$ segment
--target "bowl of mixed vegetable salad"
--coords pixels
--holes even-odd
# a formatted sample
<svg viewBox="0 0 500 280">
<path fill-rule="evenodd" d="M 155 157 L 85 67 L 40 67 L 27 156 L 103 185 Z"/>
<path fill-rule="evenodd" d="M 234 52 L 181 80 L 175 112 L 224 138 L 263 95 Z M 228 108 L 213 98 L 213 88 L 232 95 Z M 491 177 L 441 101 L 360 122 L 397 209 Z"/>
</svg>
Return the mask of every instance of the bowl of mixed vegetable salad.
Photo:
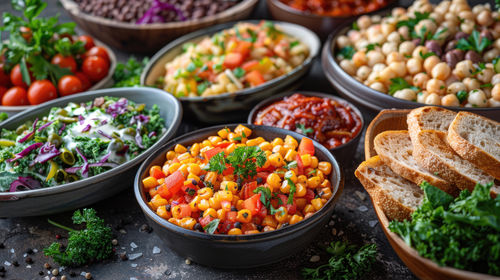
<svg viewBox="0 0 500 280">
<path fill-rule="evenodd" d="M 166 46 L 153 57 L 141 76 L 141 84 L 161 88 L 180 99 L 185 109 L 204 122 L 227 122 L 227 120 L 244 119 L 244 113 L 259 101 L 269 96 L 295 87 L 310 68 L 313 59 L 319 52 L 320 42 L 317 36 L 311 31 L 301 26 L 289 23 L 270 21 L 245 21 L 243 22 L 217 25 L 182 37 Z"/>
<path fill-rule="evenodd" d="M 247 268 L 273 263 L 285 258 L 302 249 L 311 241 L 331 216 L 335 203 L 343 188 L 343 175 L 333 155 L 322 145 L 300 134 L 279 128 L 266 126 L 230 124 L 211 127 L 196 131 L 171 141 L 149 157 L 141 166 L 135 179 L 135 194 L 141 208 L 155 231 L 172 250 L 198 263 L 210 266 L 230 268 Z"/>
<path fill-rule="evenodd" d="M 51 101 L 29 110 L 0 123 L 0 216 L 5 217 L 43 215 L 81 207 L 112 195 L 128 186 L 136 167 L 155 149 L 162 145 L 173 135 L 181 120 L 182 110 L 178 101 L 169 95 L 159 94 L 159 90 L 147 88 L 118 88 L 88 92 Z"/>
</svg>

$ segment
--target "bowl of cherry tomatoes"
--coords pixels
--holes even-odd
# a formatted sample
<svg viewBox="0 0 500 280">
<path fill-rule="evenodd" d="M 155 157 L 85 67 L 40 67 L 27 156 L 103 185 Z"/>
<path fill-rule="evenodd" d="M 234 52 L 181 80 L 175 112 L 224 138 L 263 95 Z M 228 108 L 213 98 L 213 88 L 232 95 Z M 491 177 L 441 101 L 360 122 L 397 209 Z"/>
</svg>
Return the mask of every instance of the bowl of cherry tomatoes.
<svg viewBox="0 0 500 280">
<path fill-rule="evenodd" d="M 110 85 L 116 62 L 115 55 L 108 47 L 89 36 L 85 35 L 77 36 L 74 31 L 75 23 L 58 23 L 58 17 L 42 17 L 35 13 L 23 13 L 21 17 L 5 12 L 3 17 L 11 20 L 4 20 L 1 27 L 8 36 L 5 41 L 0 42 L 0 111 L 12 115 L 34 106 L 57 98 L 91 90 L 102 88 Z M 43 10 L 42 4 L 34 2 L 24 8 Z"/>
</svg>

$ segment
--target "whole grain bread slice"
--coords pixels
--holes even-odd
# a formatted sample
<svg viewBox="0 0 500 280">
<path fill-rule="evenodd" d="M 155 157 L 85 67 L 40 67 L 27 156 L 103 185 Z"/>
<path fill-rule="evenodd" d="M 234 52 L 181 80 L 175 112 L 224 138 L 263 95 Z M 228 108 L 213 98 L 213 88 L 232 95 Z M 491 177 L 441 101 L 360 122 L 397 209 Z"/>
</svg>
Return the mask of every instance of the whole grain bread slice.
<svg viewBox="0 0 500 280">
<path fill-rule="evenodd" d="M 404 130 L 398 131 L 386 131 L 379 134 L 375 137 L 374 142 L 375 150 L 385 164 L 391 168 L 394 172 L 406 179 L 418 185 L 425 181 L 452 195 L 456 196 L 458 193 L 458 189 L 447 181 L 435 175 L 420 167 L 413 156 L 413 148 L 408 131 Z"/>
<path fill-rule="evenodd" d="M 425 130 L 435 130 L 440 131 L 447 132 L 450 125 L 457 113 L 440 107 L 428 106 L 424 106 L 413 110 L 408 114 L 407 118 L 408 130 L 412 141 L 420 131 Z"/>
<path fill-rule="evenodd" d="M 462 190 L 467 189 L 471 192 L 477 183 L 484 184 L 495 180 L 494 178 L 475 166 L 467 160 L 461 158 L 448 144 L 446 140 L 447 133 L 441 131 L 431 130 L 422 130 L 415 137 L 410 135 L 412 139 L 413 147 L 413 154 L 419 166 L 427 170 L 452 183 Z M 499 189 L 494 187 L 491 191 L 497 194 Z"/>
<path fill-rule="evenodd" d="M 424 195 L 422 190 L 415 184 L 394 173 L 388 166 L 383 163 L 379 156 L 375 156 L 360 164 L 360 166 L 356 169 L 355 174 L 372 198 L 372 200 L 382 208 L 389 220 L 400 220 L 410 219 L 412 214 L 422 202 Z"/>
<path fill-rule="evenodd" d="M 471 162 L 479 168 L 485 171 L 492 176 L 500 180 L 500 123 L 472 113 L 466 112 L 459 112 L 451 124 L 448 131 L 447 140 L 452 149 L 463 158 Z"/>
</svg>

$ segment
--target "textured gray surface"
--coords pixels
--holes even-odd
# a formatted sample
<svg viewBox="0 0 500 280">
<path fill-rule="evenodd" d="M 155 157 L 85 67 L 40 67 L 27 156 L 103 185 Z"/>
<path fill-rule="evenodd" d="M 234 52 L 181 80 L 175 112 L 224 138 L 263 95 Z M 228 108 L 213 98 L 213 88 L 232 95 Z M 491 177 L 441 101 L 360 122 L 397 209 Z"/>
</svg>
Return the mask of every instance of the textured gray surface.
<svg viewBox="0 0 500 280">
<path fill-rule="evenodd" d="M 140 231 L 141 226 L 146 222 L 133 196 L 132 188 L 114 197 L 90 206 L 96 209 L 101 217 L 111 224 L 119 244 L 116 248 L 117 253 L 143 253 L 143 256 L 133 261 L 123 261 L 117 257 L 105 262 L 72 269 L 65 269 L 61 274 L 68 275 L 68 279 L 85 279 L 81 276 L 69 277 L 70 270 L 79 275 L 82 271 L 91 272 L 95 279 L 130 279 L 134 277 L 138 279 L 300 279 L 300 268 L 304 266 L 317 266 L 308 261 L 313 254 L 321 257 L 320 263 L 326 262 L 328 256 L 322 250 L 328 242 L 345 239 L 361 246 L 365 242 L 376 242 L 379 249 L 378 261 L 373 271 L 366 275 L 366 279 L 414 279 L 415 277 L 394 253 L 376 220 L 376 216 L 368 196 L 353 174 L 354 167 L 364 159 L 363 141 L 360 141 L 357 151 L 352 160 L 351 167 L 344 167 L 345 179 L 345 188 L 332 218 L 333 224 L 323 229 L 315 242 L 302 252 L 282 262 L 257 269 L 246 271 L 233 271 L 213 269 L 195 264 L 187 265 L 184 259 L 169 251 L 155 234 Z M 41 249 L 56 241 L 56 235 L 61 234 L 63 243 L 67 234 L 47 223 L 47 218 L 70 225 L 71 211 L 57 215 L 27 218 L 0 219 L 0 243 L 4 243 L 5 248 L 0 250 L 0 265 L 6 268 L 5 279 L 42 279 L 47 276 L 48 270 L 43 268 L 45 262 L 53 263 L 41 253 Z M 327 92 L 335 94 L 323 75 L 319 61 L 316 61 L 311 72 L 300 89 Z M 49 5 L 45 14 L 52 15 L 61 12 L 61 21 L 69 21 L 68 16 L 54 0 L 48 0 Z M 178 136 L 201 126 L 185 120 L 179 129 Z M 24 255 L 27 250 L 36 248 L 39 252 L 29 255 L 34 262 L 28 269 Z M 264 18 L 268 17 L 264 1 L 261 1 L 258 12 L 253 14 Z M 10 1 L 0 0 L 0 12 L 10 10 Z M 373 118 L 374 113 L 363 110 L 364 116 L 367 123 Z M 125 61 L 130 54 L 116 52 L 119 61 Z M 5 261 L 12 263 L 15 259 L 20 263 L 18 267 L 4 265 Z M 157 254 L 152 253 L 154 246 L 161 248 L 161 253 Z M 131 242 L 135 243 L 138 247 L 132 251 Z M 38 275 L 41 270 L 43 275 Z"/>
</svg>

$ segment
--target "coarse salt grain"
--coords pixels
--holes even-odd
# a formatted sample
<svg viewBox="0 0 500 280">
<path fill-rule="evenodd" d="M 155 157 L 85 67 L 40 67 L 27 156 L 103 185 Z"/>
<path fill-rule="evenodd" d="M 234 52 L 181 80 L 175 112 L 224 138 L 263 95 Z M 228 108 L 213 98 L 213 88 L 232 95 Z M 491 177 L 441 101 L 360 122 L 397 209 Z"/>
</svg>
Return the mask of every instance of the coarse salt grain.
<svg viewBox="0 0 500 280">
<path fill-rule="evenodd" d="M 130 247 L 134 249 L 138 247 L 134 242 L 131 242 L 130 245 Z"/>
<path fill-rule="evenodd" d="M 9 266 L 11 266 L 11 263 L 7 261 L 6 262 L 5 260 L 4 265 Z"/>
<path fill-rule="evenodd" d="M 155 245 L 152 252 L 153 254 L 157 254 L 161 253 L 161 249 L 156 246 Z"/>
<path fill-rule="evenodd" d="M 366 206 L 362 205 L 363 206 L 359 206 L 358 209 L 359 211 L 364 212 L 368 211 L 368 208 Z"/>
<path fill-rule="evenodd" d="M 140 253 L 135 253 L 137 254 L 129 254 L 128 256 L 129 260 L 134 260 L 139 258 L 144 254 Z"/>
</svg>

